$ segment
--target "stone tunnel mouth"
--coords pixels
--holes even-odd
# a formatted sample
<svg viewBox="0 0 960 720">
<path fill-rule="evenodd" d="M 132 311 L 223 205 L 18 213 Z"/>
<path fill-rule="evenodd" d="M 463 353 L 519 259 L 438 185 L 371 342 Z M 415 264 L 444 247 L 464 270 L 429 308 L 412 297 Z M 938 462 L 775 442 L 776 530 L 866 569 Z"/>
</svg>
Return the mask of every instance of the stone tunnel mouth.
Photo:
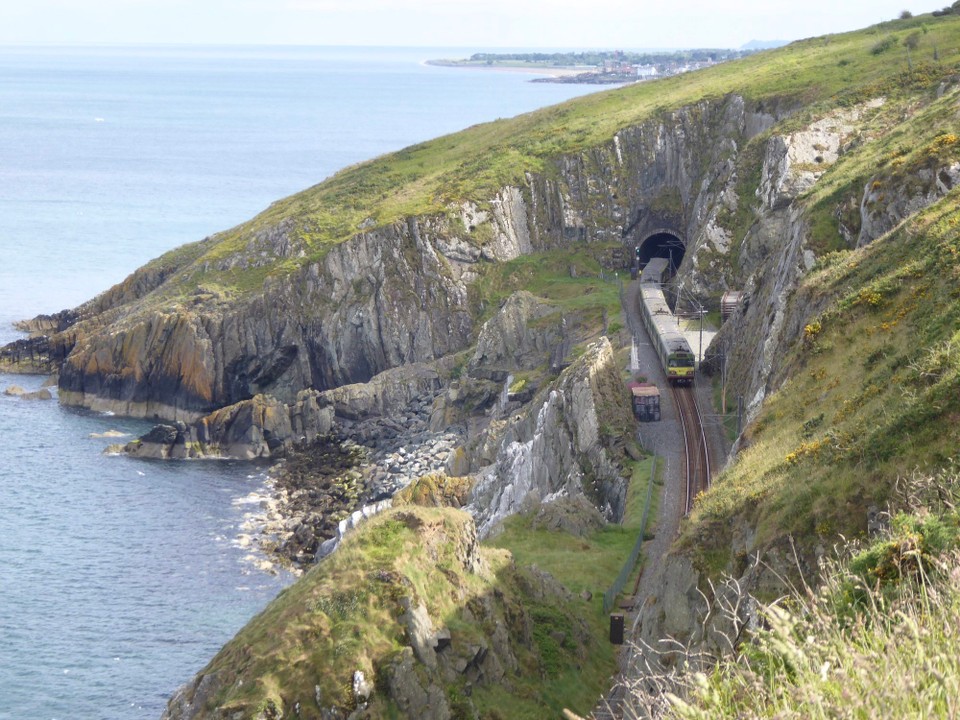
<svg viewBox="0 0 960 720">
<path fill-rule="evenodd" d="M 649 235 L 639 243 L 634 245 L 634 253 L 641 267 L 654 258 L 668 258 L 671 262 L 671 267 L 675 270 L 682 262 L 685 252 L 685 245 L 679 235 L 670 231 L 662 230 Z"/>
</svg>

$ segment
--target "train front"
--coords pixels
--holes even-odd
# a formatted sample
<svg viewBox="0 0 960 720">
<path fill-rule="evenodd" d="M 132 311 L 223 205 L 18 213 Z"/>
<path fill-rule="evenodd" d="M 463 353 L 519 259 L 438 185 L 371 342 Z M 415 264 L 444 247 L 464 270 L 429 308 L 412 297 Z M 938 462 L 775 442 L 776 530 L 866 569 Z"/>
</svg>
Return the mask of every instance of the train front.
<svg viewBox="0 0 960 720">
<path fill-rule="evenodd" d="M 695 356 L 685 339 L 681 336 L 672 338 L 673 342 L 668 343 L 667 361 L 665 370 L 669 382 L 673 385 L 691 385 L 695 375 Z"/>
</svg>

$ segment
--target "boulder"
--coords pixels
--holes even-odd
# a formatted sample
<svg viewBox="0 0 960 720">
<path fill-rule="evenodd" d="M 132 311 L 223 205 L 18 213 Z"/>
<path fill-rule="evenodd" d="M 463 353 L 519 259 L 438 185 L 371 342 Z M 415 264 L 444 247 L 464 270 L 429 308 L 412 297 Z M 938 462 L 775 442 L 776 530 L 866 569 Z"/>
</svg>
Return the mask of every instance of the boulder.
<svg viewBox="0 0 960 720">
<path fill-rule="evenodd" d="M 28 400 L 50 400 L 54 397 L 51 391 L 45 388 L 41 388 L 40 390 L 29 392 L 25 392 L 20 395 L 21 399 Z"/>
<path fill-rule="evenodd" d="M 406 628 L 408 641 L 417 659 L 431 670 L 435 670 L 437 666 L 436 651 L 438 640 L 429 614 L 423 603 L 415 605 L 410 597 L 400 599 L 400 604 L 404 611 L 401 620 Z"/>
<path fill-rule="evenodd" d="M 340 386 L 322 393 L 322 400 L 332 406 L 336 415 L 352 420 L 360 420 L 372 417 L 388 417 L 407 411 L 412 402 L 426 396 L 432 398 L 442 385 L 436 363 L 416 363 L 391 369 L 377 375 L 366 382 Z"/>
<path fill-rule="evenodd" d="M 296 402 L 285 404 L 270 396 L 258 395 L 251 399 L 217 410 L 189 425 L 182 422 L 174 424 L 161 424 L 137 440 L 126 445 L 125 452 L 137 457 L 182 459 L 180 458 L 233 458 L 246 460 L 272 458 L 281 455 L 295 444 L 310 441 L 329 432 L 333 421 L 333 410 L 329 407 L 320 405 L 316 391 L 305 391 L 298 394 Z"/>
<path fill-rule="evenodd" d="M 606 523 L 601 514 L 583 495 L 571 497 L 560 497 L 543 504 L 539 509 L 533 521 L 533 527 L 563 532 L 579 537 L 583 537 L 603 527 Z"/>
<path fill-rule="evenodd" d="M 389 696 L 399 707 L 404 717 L 426 720 L 448 720 L 452 717 L 451 710 L 444 688 L 438 683 L 428 679 L 422 679 L 415 667 L 414 650 L 410 647 L 403 647 L 381 670 Z"/>
</svg>

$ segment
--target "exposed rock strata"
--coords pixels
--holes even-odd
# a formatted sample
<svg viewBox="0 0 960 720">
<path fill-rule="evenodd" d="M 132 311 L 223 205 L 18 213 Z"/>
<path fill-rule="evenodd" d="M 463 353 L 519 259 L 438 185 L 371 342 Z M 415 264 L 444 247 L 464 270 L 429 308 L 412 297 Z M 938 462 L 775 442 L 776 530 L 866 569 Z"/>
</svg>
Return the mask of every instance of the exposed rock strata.
<svg viewBox="0 0 960 720">
<path fill-rule="evenodd" d="M 505 517 L 527 507 L 534 507 L 552 497 L 564 495 L 586 495 L 600 507 L 609 521 L 617 521 L 622 517 L 626 488 L 621 471 L 609 456 L 600 435 L 600 418 L 613 408 L 603 406 L 604 384 L 622 385 L 609 342 L 604 337 L 561 375 L 556 384 L 532 402 L 500 432 L 494 434 L 497 450 L 492 464 L 480 471 L 469 509 L 477 520 L 481 536 L 486 535 Z"/>
<path fill-rule="evenodd" d="M 166 255 L 76 311 L 55 319 L 33 321 L 30 329 L 50 333 L 47 348 L 32 348 L 49 370 L 61 369 L 61 402 L 127 415 L 190 423 L 215 410 L 265 393 L 289 404 L 305 389 L 323 390 L 365 381 L 392 367 L 436 359 L 470 347 L 477 332 L 467 295 L 484 262 L 502 262 L 531 252 L 605 240 L 635 242 L 665 222 L 693 248 L 705 237 L 722 249 L 729 243 L 713 222 L 718 196 L 733 182 L 733 159 L 740 144 L 771 123 L 770 111 L 751 108 L 737 96 L 703 102 L 620 132 L 608 143 L 578 155 L 555 159 L 548 173 L 527 175 L 525 187 L 504 186 L 492 197 L 462 202 L 455 216 L 426 216 L 364 230 L 314 262 L 298 265 L 306 250 L 295 218 L 284 218 L 268 226 L 259 225 L 234 253 L 210 261 L 204 254 L 219 242 L 215 237 Z M 252 272 L 278 259 L 291 263 L 286 275 L 268 275 L 260 290 L 239 295 L 203 285 L 185 297 L 180 289 L 207 272 Z M 657 209 L 658 198 L 677 197 L 670 210 Z M 27 362 L 28 351 L 11 356 L 9 365 Z"/>
<path fill-rule="evenodd" d="M 98 317 L 71 325 L 74 340 L 60 377 L 63 402 L 131 415 L 191 422 L 218 408 L 268 393 L 287 404 L 306 388 L 325 389 L 367 380 L 385 369 L 447 355 L 466 346 L 473 332 L 465 288 L 433 244 L 434 230 L 429 220 L 414 220 L 358 235 L 354 240 L 332 248 L 323 259 L 282 278 L 265 282 L 262 292 L 234 300 L 200 290 L 187 299 L 161 305 L 147 299 L 114 323 L 100 329 Z M 282 233 L 273 240 L 283 245 Z"/>
<path fill-rule="evenodd" d="M 475 351 L 468 365 L 469 373 L 475 377 L 482 377 L 502 382 L 510 373 L 534 368 L 542 364 L 562 337 L 561 319 L 555 307 L 541 302 L 528 292 L 522 291 L 510 296 L 494 317 L 483 326 L 478 338 Z M 544 319 L 552 316 L 554 321 L 538 332 L 532 329 L 539 323 L 542 327 Z"/>
<path fill-rule="evenodd" d="M 865 130 L 871 117 L 885 105 L 880 97 L 857 106 L 838 110 L 816 119 L 803 129 L 782 135 L 772 135 L 767 142 L 756 200 L 755 219 L 739 247 L 739 269 L 745 278 L 743 288 L 747 299 L 736 315 L 722 328 L 712 352 L 726 352 L 730 371 L 729 386 L 744 397 L 751 417 L 770 391 L 780 383 L 788 346 L 801 336 L 804 326 L 822 312 L 824 299 L 805 297 L 803 302 L 794 302 L 793 294 L 801 277 L 813 267 L 816 258 L 810 247 L 810 227 L 806 197 L 827 170 L 860 144 L 871 141 Z M 850 247 L 865 244 L 896 227 L 906 218 L 940 199 L 960 182 L 960 163 L 935 163 L 910 172 L 907 177 L 890 177 L 889 171 L 868 181 L 861 192 L 841 202 L 836 211 L 840 216 L 846 204 L 859 209 L 859 229 L 840 224 L 840 234 Z M 958 93 L 956 89 L 936 102 L 954 102 Z M 741 342 L 741 338 L 757 338 L 757 344 Z"/>
</svg>

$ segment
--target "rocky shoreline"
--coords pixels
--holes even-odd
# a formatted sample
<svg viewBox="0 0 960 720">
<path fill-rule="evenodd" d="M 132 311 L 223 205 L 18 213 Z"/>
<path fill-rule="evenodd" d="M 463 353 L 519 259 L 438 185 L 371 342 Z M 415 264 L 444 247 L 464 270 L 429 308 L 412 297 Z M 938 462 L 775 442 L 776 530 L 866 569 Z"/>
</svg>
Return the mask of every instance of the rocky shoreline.
<svg viewBox="0 0 960 720">
<path fill-rule="evenodd" d="M 397 418 L 379 417 L 358 421 L 338 419 L 337 430 L 296 446 L 272 466 L 269 472 L 270 495 L 261 501 L 261 512 L 254 514 L 245 524 L 241 542 L 246 546 L 256 543 L 267 557 L 254 561 L 263 569 L 271 570 L 275 561 L 298 574 L 307 569 L 325 554 L 323 544 L 340 536 L 342 522 L 357 512 L 387 500 L 421 476 L 446 471 L 452 454 L 463 443 L 463 436 L 455 431 L 431 432 L 429 426 L 433 397 L 414 400 Z"/>
</svg>

